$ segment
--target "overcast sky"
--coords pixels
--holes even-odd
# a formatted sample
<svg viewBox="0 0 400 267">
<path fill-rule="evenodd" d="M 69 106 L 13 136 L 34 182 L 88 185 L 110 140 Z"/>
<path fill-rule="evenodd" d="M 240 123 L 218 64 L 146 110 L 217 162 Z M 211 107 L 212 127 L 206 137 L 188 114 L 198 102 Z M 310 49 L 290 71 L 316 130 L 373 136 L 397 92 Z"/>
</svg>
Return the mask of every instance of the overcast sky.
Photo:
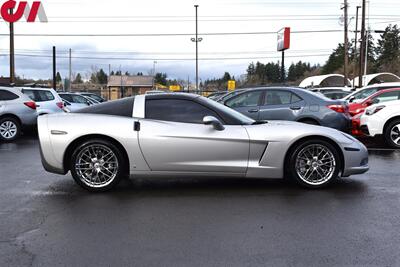
<svg viewBox="0 0 400 267">
<path fill-rule="evenodd" d="M 194 33 L 195 27 L 194 17 L 195 11 L 194 4 L 199 4 L 199 33 L 270 32 L 275 32 L 284 27 L 291 27 L 292 31 L 306 31 L 343 30 L 340 22 L 342 1 L 334 0 L 202 0 L 195 1 L 185 0 L 148 0 L 144 1 L 126 0 L 107 1 L 103 0 L 44 0 L 43 4 L 49 19 L 49 23 L 32 23 L 20 22 L 15 24 L 15 33 L 61 34 L 139 34 Z M 34 78 L 51 78 L 51 50 L 53 45 L 57 46 L 58 56 L 57 68 L 64 78 L 68 72 L 67 50 L 72 47 L 72 62 L 73 72 L 88 73 L 93 65 L 108 71 L 109 63 L 114 71 L 121 67 L 123 71 L 148 73 L 153 67 L 153 61 L 157 61 L 156 72 L 166 72 L 170 78 L 193 79 L 195 74 L 195 44 L 190 40 L 192 36 L 169 36 L 89 37 L 52 37 L 29 37 L 17 36 L 15 39 L 17 75 Z M 259 61 L 265 63 L 279 60 L 280 53 L 276 52 L 276 34 L 199 36 L 204 39 L 199 43 L 200 77 L 204 79 L 222 76 L 225 70 L 236 76 L 244 74 L 249 63 Z M 343 39 L 343 32 L 302 33 L 292 34 L 291 49 L 286 52 L 286 66 L 299 60 L 323 64 L 327 59 L 329 54 Z M 370 25 L 372 30 L 384 29 L 389 23 L 394 24 L 400 22 L 400 2 L 396 0 L 370 1 Z M 3 35 L 0 39 L 0 76 L 8 76 L 8 58 L 9 38 Z M 349 16 L 354 18 L 356 7 L 362 1 L 349 0 Z M 8 25 L 4 22 L 0 22 L 0 34 L 8 34 Z M 355 27 L 355 20 L 352 19 L 349 26 L 352 31 Z M 354 33 L 350 32 L 349 37 L 354 39 Z"/>
</svg>

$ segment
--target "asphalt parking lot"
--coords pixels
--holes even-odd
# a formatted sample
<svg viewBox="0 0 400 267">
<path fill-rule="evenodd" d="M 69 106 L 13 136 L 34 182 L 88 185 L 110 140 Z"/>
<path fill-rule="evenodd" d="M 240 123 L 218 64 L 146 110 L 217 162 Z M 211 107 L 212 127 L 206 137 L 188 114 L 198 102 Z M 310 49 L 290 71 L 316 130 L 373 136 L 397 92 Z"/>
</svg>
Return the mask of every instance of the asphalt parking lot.
<svg viewBox="0 0 400 267">
<path fill-rule="evenodd" d="M 400 266 L 399 242 L 400 238 L 400 177 L 399 173 L 400 151 L 376 148 L 370 151 L 370 171 L 366 174 L 345 179 L 326 190 L 310 191 L 282 181 L 265 180 L 195 179 L 132 179 L 123 183 L 114 191 L 102 194 L 90 194 L 76 185 L 70 176 L 59 176 L 45 172 L 41 166 L 38 143 L 35 137 L 25 137 L 12 144 L 0 144 L 0 266 L 333 266 Z"/>
</svg>

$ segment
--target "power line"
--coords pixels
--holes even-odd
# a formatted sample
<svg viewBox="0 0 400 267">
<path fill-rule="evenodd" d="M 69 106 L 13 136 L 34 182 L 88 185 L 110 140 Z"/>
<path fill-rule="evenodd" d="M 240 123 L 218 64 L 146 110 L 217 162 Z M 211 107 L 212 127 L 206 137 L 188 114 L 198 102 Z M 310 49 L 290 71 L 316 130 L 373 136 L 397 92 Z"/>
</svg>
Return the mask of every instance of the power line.
<svg viewBox="0 0 400 267">
<path fill-rule="evenodd" d="M 24 37 L 152 37 L 175 36 L 193 36 L 193 33 L 130 33 L 124 34 L 120 33 L 112 34 L 111 33 L 105 34 L 94 34 L 90 33 L 74 34 L 62 34 L 52 33 L 48 34 L 34 33 L 23 33 L 21 34 L 15 34 L 15 36 Z M 199 33 L 199 35 L 206 36 L 215 36 L 238 35 L 263 35 L 278 34 L 274 31 L 267 31 L 265 32 L 229 32 L 207 33 Z M 343 30 L 336 29 L 338 30 L 313 30 L 293 31 L 290 33 L 295 34 L 320 33 L 329 33 L 342 32 Z M 0 34 L 0 36 L 8 36 L 8 34 Z"/>
<path fill-rule="evenodd" d="M 192 52 L 174 52 L 172 51 L 160 52 L 142 51 L 144 52 L 132 51 L 104 51 L 82 50 L 73 50 L 73 54 L 99 54 L 122 55 L 180 55 L 192 55 Z M 199 54 L 206 55 L 219 55 L 242 54 L 275 54 L 276 50 L 265 50 L 261 51 L 217 51 L 203 52 Z M 28 52 L 38 54 L 49 53 L 53 50 L 45 49 L 17 49 L 14 51 L 21 52 Z M 291 50 L 290 53 L 318 52 L 331 52 L 333 49 L 304 49 L 300 50 Z M 57 50 L 57 54 L 68 54 L 70 50 L 66 49 L 64 50 Z M 5 50 L 0 49 L 1 50 L 8 53 L 9 52 L 6 48 Z"/>
<path fill-rule="evenodd" d="M 71 59 L 94 60 L 118 60 L 123 61 L 121 60 L 128 61 L 155 61 L 153 60 L 160 61 L 193 61 L 197 59 L 193 58 L 137 58 L 115 57 L 88 57 L 72 56 Z M 231 58 L 227 57 L 207 58 L 199 58 L 199 60 L 206 61 L 231 60 L 244 60 L 267 59 L 279 59 L 281 56 L 273 56 L 265 57 L 259 56 L 261 57 L 237 57 Z M 327 56 L 331 55 L 326 53 L 324 54 L 309 54 L 295 55 L 291 55 L 285 56 L 290 58 L 307 57 L 318 57 Z M 46 55 L 24 54 L 20 54 L 16 53 L 15 56 L 25 57 L 44 58 L 52 58 L 52 55 Z M 69 59 L 69 56 L 57 56 L 57 58 Z M 0 54 L 0 56 L 4 57 L 8 57 L 8 54 Z"/>
</svg>

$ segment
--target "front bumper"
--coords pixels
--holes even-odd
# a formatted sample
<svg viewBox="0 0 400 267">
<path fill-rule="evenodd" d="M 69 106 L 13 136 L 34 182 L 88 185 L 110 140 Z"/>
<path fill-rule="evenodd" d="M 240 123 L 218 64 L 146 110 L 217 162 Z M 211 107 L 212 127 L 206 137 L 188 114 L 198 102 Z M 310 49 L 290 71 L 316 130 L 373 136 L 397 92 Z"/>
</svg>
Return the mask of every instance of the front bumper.
<svg viewBox="0 0 400 267">
<path fill-rule="evenodd" d="M 351 175 L 362 174 L 368 171 L 369 170 L 368 159 L 368 151 L 366 147 L 358 141 L 354 142 L 351 146 L 347 146 L 345 147 L 343 152 L 345 165 L 343 169 L 342 177 L 347 177 Z"/>
</svg>

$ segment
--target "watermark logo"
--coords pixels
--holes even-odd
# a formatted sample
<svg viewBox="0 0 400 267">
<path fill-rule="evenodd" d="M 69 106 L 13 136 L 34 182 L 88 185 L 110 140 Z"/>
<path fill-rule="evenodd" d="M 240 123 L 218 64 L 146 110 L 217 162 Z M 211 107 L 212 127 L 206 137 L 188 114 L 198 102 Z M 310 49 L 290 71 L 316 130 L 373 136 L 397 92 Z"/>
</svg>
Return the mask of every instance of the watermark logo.
<svg viewBox="0 0 400 267">
<path fill-rule="evenodd" d="M 19 1 L 18 6 L 16 1 L 10 0 L 3 3 L 0 10 L 1 16 L 5 22 L 13 23 L 18 21 L 24 16 L 27 22 L 35 22 L 38 17 L 40 22 L 48 22 L 48 19 L 44 9 L 43 4 L 39 1 L 33 1 L 31 8 L 27 1 Z"/>
</svg>

